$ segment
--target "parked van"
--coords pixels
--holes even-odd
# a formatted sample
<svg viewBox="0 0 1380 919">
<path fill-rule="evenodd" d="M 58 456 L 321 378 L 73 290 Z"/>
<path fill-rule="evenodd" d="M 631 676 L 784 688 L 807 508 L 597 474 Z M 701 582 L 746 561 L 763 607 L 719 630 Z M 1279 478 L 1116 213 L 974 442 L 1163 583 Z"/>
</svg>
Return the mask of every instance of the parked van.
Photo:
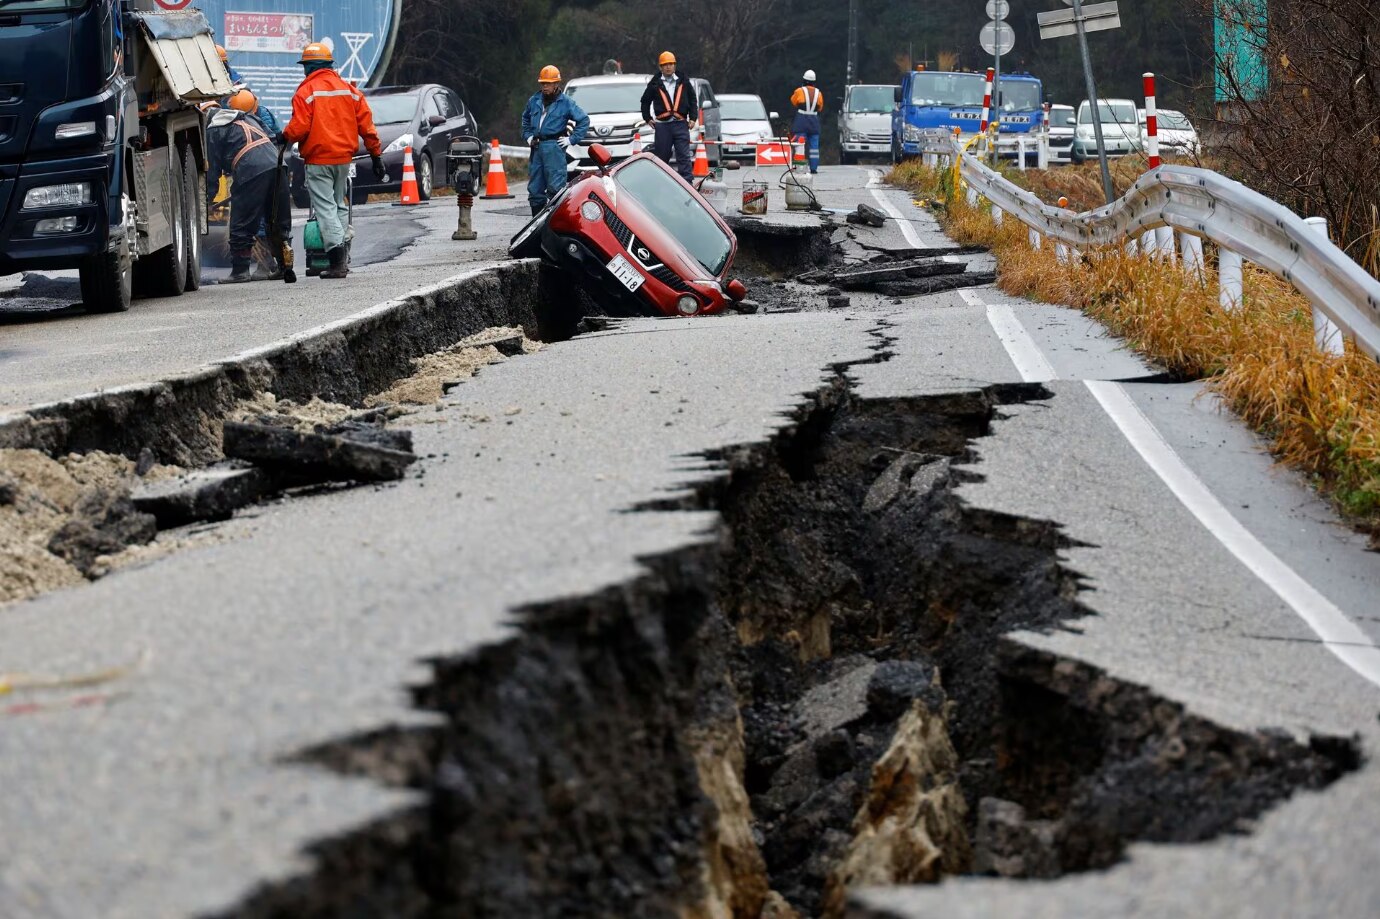
<svg viewBox="0 0 1380 919">
<path fill-rule="evenodd" d="M 899 87 L 895 85 L 859 84 L 847 87 L 838 116 L 838 127 L 841 146 L 841 161 L 845 164 L 855 164 L 861 156 L 887 156 L 890 152 L 891 115 L 895 105 L 895 97 Z"/>
<path fill-rule="evenodd" d="M 1097 105 L 1107 157 L 1120 157 L 1138 151 L 1141 145 L 1140 128 L 1135 102 L 1127 99 L 1100 99 Z M 1077 113 L 1074 139 L 1071 154 L 1072 160 L 1077 164 L 1097 157 L 1097 148 L 1090 103 L 1085 99 L 1080 103 Z"/>
</svg>

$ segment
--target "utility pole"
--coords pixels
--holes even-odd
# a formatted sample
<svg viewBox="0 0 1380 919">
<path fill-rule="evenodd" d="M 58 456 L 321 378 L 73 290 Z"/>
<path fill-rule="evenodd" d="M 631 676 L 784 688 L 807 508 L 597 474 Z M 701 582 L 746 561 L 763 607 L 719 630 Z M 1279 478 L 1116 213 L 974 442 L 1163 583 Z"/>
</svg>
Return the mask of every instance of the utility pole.
<svg viewBox="0 0 1380 919">
<path fill-rule="evenodd" d="M 858 0 L 850 0 L 849 5 L 848 34 L 848 51 L 846 81 L 845 85 L 853 85 L 858 79 L 857 55 L 858 51 L 858 30 L 857 26 L 858 6 Z"/>
</svg>

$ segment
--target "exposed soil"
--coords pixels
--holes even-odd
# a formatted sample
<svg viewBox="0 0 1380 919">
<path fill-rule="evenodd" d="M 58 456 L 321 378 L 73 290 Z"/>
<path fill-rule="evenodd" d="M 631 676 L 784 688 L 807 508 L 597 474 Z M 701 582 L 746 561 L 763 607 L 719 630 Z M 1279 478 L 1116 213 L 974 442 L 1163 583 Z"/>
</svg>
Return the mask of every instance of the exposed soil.
<svg viewBox="0 0 1380 919">
<path fill-rule="evenodd" d="M 724 522 L 708 542 L 644 561 L 648 574 L 618 588 L 522 611 L 519 637 L 466 658 L 436 661 L 434 681 L 416 691 L 417 703 L 446 717 L 442 731 L 388 731 L 309 752 L 306 759 L 424 792 L 424 806 L 318 847 L 316 871 L 264 891 L 225 915 L 837 917 L 853 885 L 927 882 L 963 872 L 1041 878 L 1113 864 L 1131 841 L 1190 842 L 1248 830 L 1252 819 L 1300 788 L 1319 788 L 1358 764 L 1355 745 L 1337 737 L 1301 743 L 1279 734 L 1230 731 L 1086 665 L 1043 655 L 1002 637 L 1011 630 L 1055 630 L 1084 615 L 1077 576 L 1059 562 L 1066 540 L 1055 523 L 974 513 L 955 497 L 954 485 L 980 471 L 967 460 L 968 445 L 998 425 L 1003 402 L 1049 398 L 1039 387 L 1016 386 L 900 401 L 858 402 L 842 376 L 812 399 L 772 444 L 724 451 L 725 476 L 691 500 L 657 509 L 714 508 Z"/>
</svg>

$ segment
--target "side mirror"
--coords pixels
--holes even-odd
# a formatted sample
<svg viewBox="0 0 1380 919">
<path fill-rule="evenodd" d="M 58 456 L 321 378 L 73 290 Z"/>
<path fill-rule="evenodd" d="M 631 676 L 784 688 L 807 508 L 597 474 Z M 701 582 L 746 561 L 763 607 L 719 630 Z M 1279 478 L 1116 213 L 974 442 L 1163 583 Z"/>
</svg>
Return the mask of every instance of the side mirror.
<svg viewBox="0 0 1380 919">
<path fill-rule="evenodd" d="M 778 112 L 773 111 L 769 113 L 769 120 L 775 120 L 780 117 Z"/>
<path fill-rule="evenodd" d="M 432 115 L 427 118 L 427 122 L 430 126 L 435 127 L 442 125 L 446 123 L 446 119 L 439 115 Z"/>
<path fill-rule="evenodd" d="M 612 154 L 603 144 L 595 143 L 590 147 L 589 154 L 591 159 L 601 170 L 607 168 L 612 161 Z"/>
<path fill-rule="evenodd" d="M 740 302 L 746 298 L 747 294 L 747 290 L 744 284 L 738 279 L 734 279 L 729 281 L 725 288 L 727 295 L 736 302 Z"/>
</svg>

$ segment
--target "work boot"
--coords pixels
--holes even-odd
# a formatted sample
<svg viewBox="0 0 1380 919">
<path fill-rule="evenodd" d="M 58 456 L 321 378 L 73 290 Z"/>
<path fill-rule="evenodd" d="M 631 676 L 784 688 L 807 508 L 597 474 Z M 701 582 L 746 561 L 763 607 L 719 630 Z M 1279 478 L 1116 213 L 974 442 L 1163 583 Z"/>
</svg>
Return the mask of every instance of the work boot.
<svg viewBox="0 0 1380 919">
<path fill-rule="evenodd" d="M 347 254 L 344 246 L 338 246 L 327 251 L 327 256 L 330 263 L 329 267 L 319 273 L 319 277 L 330 279 L 344 278 L 348 275 Z"/>
<path fill-rule="evenodd" d="M 251 260 L 247 257 L 232 257 L 231 274 L 218 283 L 244 283 L 252 280 L 251 271 Z"/>
</svg>

